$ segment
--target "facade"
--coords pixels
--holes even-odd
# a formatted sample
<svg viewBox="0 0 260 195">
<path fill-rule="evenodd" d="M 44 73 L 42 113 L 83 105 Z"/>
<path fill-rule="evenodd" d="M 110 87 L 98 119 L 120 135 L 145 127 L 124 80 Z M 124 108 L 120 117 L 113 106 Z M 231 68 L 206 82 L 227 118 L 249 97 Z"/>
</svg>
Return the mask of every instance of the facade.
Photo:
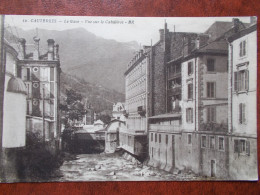
<svg viewBox="0 0 260 195">
<path fill-rule="evenodd" d="M 19 39 L 21 50 L 22 50 L 19 57 L 18 67 L 21 72 L 21 79 L 25 82 L 27 89 L 27 131 L 32 132 L 38 133 L 45 141 L 56 140 L 58 141 L 60 137 L 60 118 L 58 109 L 60 92 L 59 85 L 60 87 L 60 76 L 61 68 L 60 70 L 59 52 L 58 54 L 59 46 L 55 44 L 54 39 L 48 39 L 48 52 L 42 55 L 41 56 L 39 48 L 40 48 L 39 44 L 40 40 L 38 37 L 34 37 L 34 48 L 32 53 L 27 52 L 27 47 L 25 39 Z"/>
<path fill-rule="evenodd" d="M 257 120 L 256 115 L 257 117 L 257 88 L 256 84 L 257 78 L 257 27 L 255 22 L 251 26 L 244 30 L 238 32 L 229 38 L 229 105 L 229 132 L 230 136 L 229 141 L 229 173 L 232 178 L 237 179 L 247 179 L 258 178 L 257 173 Z"/>
<path fill-rule="evenodd" d="M 3 53 L 4 72 L 5 74 L 4 82 L 3 103 L 3 110 L 0 111 L 3 113 L 3 120 L 2 141 L 1 139 L 2 144 L 1 159 L 4 173 L 4 177 L 0 177 L 3 179 L 6 178 L 6 181 L 14 181 L 15 178 L 19 178 L 19 154 L 24 148 L 26 144 L 26 98 L 27 92 L 26 87 L 23 81 L 19 77 L 19 73 L 17 68 L 18 54 L 16 50 L 7 43 L 4 44 Z"/>
<path fill-rule="evenodd" d="M 105 141 L 105 152 L 108 153 L 114 153 L 119 145 L 120 147 L 119 140 L 120 142 L 119 136 L 119 132 L 121 131 L 125 131 L 126 129 L 126 127 L 125 122 L 117 119 L 115 119 L 111 121 L 106 128 Z"/>
<path fill-rule="evenodd" d="M 119 103 L 113 104 L 112 118 L 113 119 L 111 120 L 116 119 L 124 121 L 126 120 L 124 114 L 125 116 L 125 112 L 126 112 L 124 103 L 118 102 Z"/>
<path fill-rule="evenodd" d="M 227 150 L 225 146 L 227 142 L 226 134 L 228 121 L 227 120 L 228 98 L 227 88 L 224 87 L 228 80 L 228 74 L 227 63 L 228 59 L 227 54 L 228 54 L 227 43 L 223 40 L 218 41 L 214 41 L 203 46 L 197 48 L 183 59 L 182 66 L 182 98 L 183 96 L 182 127 L 183 132 L 182 135 L 186 137 L 183 148 L 190 148 L 191 152 L 190 157 L 183 156 L 179 164 L 186 167 L 190 164 L 193 166 L 189 167 L 195 172 L 203 175 L 217 177 L 227 177 L 226 173 Z M 189 161 L 192 160 L 192 165 Z"/>
<path fill-rule="evenodd" d="M 126 121 L 127 131 L 120 131 L 121 148 L 122 148 L 132 154 L 138 156 L 142 156 L 146 155 L 147 135 L 147 120 L 146 116 L 147 106 L 147 58 L 144 50 L 140 50 L 134 57 L 128 65 L 127 67 L 127 71 L 125 72 L 126 94 L 125 111 L 126 109 Z"/>
<path fill-rule="evenodd" d="M 163 44 L 164 48 L 160 54 L 155 52 L 150 59 L 148 89 L 149 133 L 149 164 L 171 172 L 174 168 L 182 170 L 191 170 L 195 173 L 210 177 L 223 178 L 235 178 L 236 169 L 238 169 L 239 161 L 232 160 L 236 168 L 231 168 L 231 149 L 233 142 L 228 129 L 228 123 L 232 124 L 230 113 L 228 121 L 228 109 L 233 99 L 228 104 L 228 93 L 230 88 L 227 87 L 228 79 L 228 70 L 232 70 L 228 62 L 228 47 L 227 38 L 245 29 L 250 24 L 244 24 L 235 18 L 232 22 L 225 23 L 218 22 L 214 23 L 206 32 L 201 34 L 195 33 L 169 32 L 166 24 L 159 42 L 167 41 Z M 232 110 L 237 116 L 233 120 L 241 121 L 246 112 L 240 100 L 240 106 L 236 107 L 241 110 L 242 114 L 238 117 L 239 110 Z M 236 148 L 248 148 L 249 140 L 235 141 L 235 152 L 240 150 Z M 249 176 L 252 172 L 257 173 L 255 169 L 256 165 L 255 155 L 247 160 L 252 162 L 252 169 L 245 171 Z M 242 127 L 238 125 L 240 129 L 256 129 L 256 123 L 251 127 Z M 250 143 L 256 145 L 256 135 L 250 134 L 253 138 Z M 162 102 L 156 100 L 155 96 L 164 95 L 166 98 L 160 98 Z M 164 86 L 156 85 L 156 80 L 160 80 Z M 252 93 L 252 99 L 246 101 L 253 101 L 256 95 Z M 160 67 L 164 75 L 158 75 Z M 159 43 L 152 47 L 151 54 Z M 250 56 L 250 59 L 256 60 L 256 56 Z M 163 60 L 156 64 L 156 58 Z M 256 90 L 255 86 L 252 84 L 252 91 Z M 249 40 L 254 44 L 257 40 Z M 156 107 L 161 107 L 160 111 L 156 110 Z M 240 61 L 243 65 L 249 64 Z M 251 114 L 256 117 L 256 112 Z M 152 74 L 158 74 L 153 78 Z M 239 143 L 245 144 L 240 147 Z M 252 70 L 256 75 L 256 70 Z M 245 86 L 250 81 L 246 81 Z M 159 95 L 155 93 L 159 90 Z M 236 97 L 238 102 L 238 97 L 236 92 Z M 251 121 L 256 121 L 254 117 Z M 252 76 L 251 79 L 257 78 Z M 251 83 L 256 83 L 255 80 Z M 252 61 L 253 64 L 257 62 Z"/>
</svg>

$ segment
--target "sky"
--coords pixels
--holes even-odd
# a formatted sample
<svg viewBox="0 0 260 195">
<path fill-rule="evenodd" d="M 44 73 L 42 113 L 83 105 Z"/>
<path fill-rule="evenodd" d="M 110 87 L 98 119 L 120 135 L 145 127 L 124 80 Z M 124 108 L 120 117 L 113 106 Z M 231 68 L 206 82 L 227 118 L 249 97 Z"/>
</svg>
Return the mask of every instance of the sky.
<svg viewBox="0 0 260 195">
<path fill-rule="evenodd" d="M 135 41 L 141 45 L 150 45 L 152 40 L 153 44 L 159 40 L 159 34 L 158 30 L 164 27 L 165 20 L 170 31 L 174 32 L 174 25 L 176 32 L 194 32 L 203 33 L 216 21 L 232 21 L 232 17 L 100 17 L 78 16 L 32 16 L 24 15 L 20 16 L 10 15 L 5 15 L 5 24 L 7 25 L 19 27 L 25 30 L 40 28 L 38 29 L 59 30 L 59 31 L 63 30 L 82 27 L 98 36 L 107 39 L 112 39 L 121 42 L 128 42 Z M 250 17 L 235 17 L 240 19 L 243 22 L 250 22 Z"/>
</svg>

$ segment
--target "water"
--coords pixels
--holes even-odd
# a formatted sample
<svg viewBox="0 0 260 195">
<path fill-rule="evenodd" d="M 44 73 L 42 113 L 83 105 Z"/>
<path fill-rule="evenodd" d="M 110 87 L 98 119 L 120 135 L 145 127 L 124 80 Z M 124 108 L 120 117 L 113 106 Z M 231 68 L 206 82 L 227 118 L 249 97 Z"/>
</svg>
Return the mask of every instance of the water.
<svg viewBox="0 0 260 195">
<path fill-rule="evenodd" d="M 51 181 L 144 181 L 151 180 L 149 181 L 172 180 L 197 180 L 198 178 L 194 174 L 190 173 L 185 173 L 177 174 L 170 173 L 160 170 L 146 166 L 139 167 L 136 163 L 127 160 L 118 154 L 83 154 L 77 155 L 75 160 L 71 160 L 65 161 L 58 171 L 58 176 L 51 179 Z"/>
</svg>

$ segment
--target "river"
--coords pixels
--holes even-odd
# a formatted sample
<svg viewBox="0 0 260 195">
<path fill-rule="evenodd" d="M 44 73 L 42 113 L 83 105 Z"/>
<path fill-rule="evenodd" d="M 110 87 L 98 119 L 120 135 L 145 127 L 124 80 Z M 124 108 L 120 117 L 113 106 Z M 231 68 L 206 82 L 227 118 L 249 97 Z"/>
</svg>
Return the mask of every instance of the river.
<svg viewBox="0 0 260 195">
<path fill-rule="evenodd" d="M 76 159 L 64 161 L 64 162 L 58 171 L 58 176 L 51 179 L 51 181 L 158 181 L 162 180 L 163 181 L 176 180 L 180 181 L 187 180 L 198 180 L 199 178 L 194 174 L 190 172 L 184 172 L 176 171 L 171 173 L 154 168 L 139 164 L 135 162 L 124 159 L 125 156 L 117 154 L 106 154 L 102 153 L 100 154 L 82 154 L 76 155 Z"/>
</svg>

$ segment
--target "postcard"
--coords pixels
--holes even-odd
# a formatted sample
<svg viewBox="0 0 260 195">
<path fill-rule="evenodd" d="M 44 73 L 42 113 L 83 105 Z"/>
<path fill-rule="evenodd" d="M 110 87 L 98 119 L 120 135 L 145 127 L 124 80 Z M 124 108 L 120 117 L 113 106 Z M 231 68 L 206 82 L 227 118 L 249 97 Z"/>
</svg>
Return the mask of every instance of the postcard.
<svg viewBox="0 0 260 195">
<path fill-rule="evenodd" d="M 119 17 L 34 16 L 24 15 L 2 15 L 0 25 L 0 95 L 0 168 L 0 181 L 4 183 L 23 182 L 113 181 L 175 181 L 258 180 L 257 143 L 257 17 L 247 17 Z"/>
</svg>

